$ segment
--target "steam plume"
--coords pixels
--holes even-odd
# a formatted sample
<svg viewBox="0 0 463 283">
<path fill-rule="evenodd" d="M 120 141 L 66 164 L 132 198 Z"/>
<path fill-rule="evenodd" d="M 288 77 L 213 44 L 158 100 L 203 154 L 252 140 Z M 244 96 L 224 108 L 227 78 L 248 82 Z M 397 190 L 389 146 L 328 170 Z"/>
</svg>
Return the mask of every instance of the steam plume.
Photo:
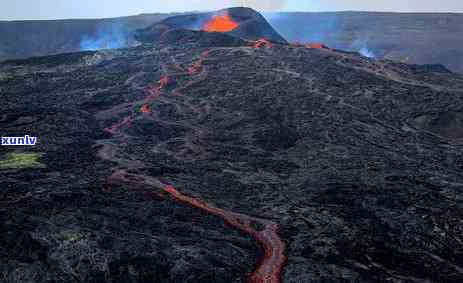
<svg viewBox="0 0 463 283">
<path fill-rule="evenodd" d="M 284 5 L 285 1 L 283 0 L 235 0 L 231 0 L 229 1 L 228 1 L 230 6 L 243 6 L 255 9 L 255 10 L 264 11 L 276 11 L 281 9 Z"/>
<path fill-rule="evenodd" d="M 92 34 L 86 34 L 81 37 L 80 46 L 80 50 L 88 50 L 111 49 L 127 47 L 130 42 L 129 32 L 125 26 L 119 23 L 111 23 L 109 24 L 105 24 L 101 26 L 98 26 L 96 31 Z"/>
</svg>

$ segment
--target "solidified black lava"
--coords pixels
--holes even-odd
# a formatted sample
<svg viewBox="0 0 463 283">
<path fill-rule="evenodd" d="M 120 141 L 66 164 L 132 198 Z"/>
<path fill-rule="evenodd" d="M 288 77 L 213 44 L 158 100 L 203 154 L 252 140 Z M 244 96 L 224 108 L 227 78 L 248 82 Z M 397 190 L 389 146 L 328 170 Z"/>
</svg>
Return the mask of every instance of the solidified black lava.
<svg viewBox="0 0 463 283">
<path fill-rule="evenodd" d="M 463 77 L 437 68 L 418 67 L 389 61 L 367 59 L 356 54 L 276 44 L 271 48 L 254 48 L 245 42 L 223 46 L 220 40 L 201 45 L 194 35 L 182 44 L 166 42 L 118 50 L 61 55 L 0 64 L 0 135 L 16 136 L 30 134 L 39 137 L 39 146 L 31 148 L 0 147 L 0 159 L 13 150 L 39 152 L 45 168 L 0 169 L 0 267 L 3 282 L 244 282 L 246 274 L 253 271 L 262 255 L 254 239 L 225 224 L 221 219 L 163 196 L 154 180 L 172 185 L 183 194 L 200 199 L 212 206 L 274 222 L 280 226 L 279 235 L 285 243 L 287 261 L 283 269 L 281 282 L 463 282 L 463 156 L 462 135 Z M 146 101 L 147 92 L 156 88 L 163 76 L 168 78 L 156 99 Z M 112 175 L 124 169 L 131 176 L 124 184 Z M 103 130 L 130 117 L 112 136 Z M 140 109 L 145 102 L 149 111 L 143 114 Z"/>
</svg>

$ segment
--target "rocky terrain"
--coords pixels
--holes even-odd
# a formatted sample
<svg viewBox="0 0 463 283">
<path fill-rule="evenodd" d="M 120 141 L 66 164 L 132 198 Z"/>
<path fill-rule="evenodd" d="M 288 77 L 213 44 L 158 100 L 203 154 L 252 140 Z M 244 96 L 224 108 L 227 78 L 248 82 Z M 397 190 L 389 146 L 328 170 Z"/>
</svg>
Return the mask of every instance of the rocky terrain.
<svg viewBox="0 0 463 283">
<path fill-rule="evenodd" d="M 174 33 L 167 30 L 161 40 L 126 49 L 85 52 L 11 61 L 0 64 L 0 136 L 37 136 L 39 145 L 31 148 L 0 147 L 0 202 L 0 281 L 5 282 L 405 282 L 461 282 L 463 278 L 463 118 L 463 77 L 437 65 L 411 65 L 385 60 L 370 59 L 357 54 L 316 46 L 293 45 L 262 40 L 253 41 L 227 34 L 177 29 Z M 15 159 L 27 160 L 16 166 Z"/>
</svg>

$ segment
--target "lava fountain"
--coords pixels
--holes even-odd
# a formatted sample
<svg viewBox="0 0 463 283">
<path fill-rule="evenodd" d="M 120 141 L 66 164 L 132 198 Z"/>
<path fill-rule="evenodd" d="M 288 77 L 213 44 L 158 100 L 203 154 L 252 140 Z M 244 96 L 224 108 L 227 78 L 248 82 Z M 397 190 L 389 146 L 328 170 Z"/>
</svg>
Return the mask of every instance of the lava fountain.
<svg viewBox="0 0 463 283">
<path fill-rule="evenodd" d="M 221 15 L 216 15 L 214 16 L 208 21 L 203 25 L 202 30 L 208 32 L 229 32 L 233 30 L 239 26 L 239 24 L 232 20 L 230 16 L 228 14 L 225 14 Z"/>
</svg>

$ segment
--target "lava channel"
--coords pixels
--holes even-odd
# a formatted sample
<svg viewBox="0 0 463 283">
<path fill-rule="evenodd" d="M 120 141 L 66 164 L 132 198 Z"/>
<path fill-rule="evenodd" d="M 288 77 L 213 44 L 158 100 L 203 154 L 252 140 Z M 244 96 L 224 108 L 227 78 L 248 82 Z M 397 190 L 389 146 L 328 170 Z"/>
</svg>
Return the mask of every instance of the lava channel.
<svg viewBox="0 0 463 283">
<path fill-rule="evenodd" d="M 149 104 L 158 98 L 161 94 L 162 89 L 166 86 L 169 80 L 167 76 L 163 75 L 162 75 L 160 79 L 156 84 L 149 86 L 144 90 L 147 94 L 147 95 L 142 106 L 138 109 L 141 113 L 146 114 L 150 113 L 150 111 Z"/>
<path fill-rule="evenodd" d="M 247 279 L 247 283 L 279 283 L 282 269 L 286 259 L 284 252 L 285 248 L 285 243 L 278 237 L 278 225 L 271 221 L 259 219 L 242 214 L 226 211 L 218 208 L 212 207 L 195 198 L 189 197 L 177 191 L 174 187 L 166 185 L 162 190 L 169 194 L 174 200 L 202 210 L 206 212 L 221 218 L 231 226 L 236 228 L 243 232 L 252 236 L 263 250 L 264 254 L 258 265 L 256 270 L 249 275 Z M 252 223 L 257 223 L 263 225 L 263 230 L 257 230 L 252 227 Z"/>
<path fill-rule="evenodd" d="M 189 76 L 196 74 L 202 67 L 203 62 L 208 56 L 208 51 L 204 51 L 197 60 L 192 63 L 187 69 L 187 72 Z"/>
</svg>

